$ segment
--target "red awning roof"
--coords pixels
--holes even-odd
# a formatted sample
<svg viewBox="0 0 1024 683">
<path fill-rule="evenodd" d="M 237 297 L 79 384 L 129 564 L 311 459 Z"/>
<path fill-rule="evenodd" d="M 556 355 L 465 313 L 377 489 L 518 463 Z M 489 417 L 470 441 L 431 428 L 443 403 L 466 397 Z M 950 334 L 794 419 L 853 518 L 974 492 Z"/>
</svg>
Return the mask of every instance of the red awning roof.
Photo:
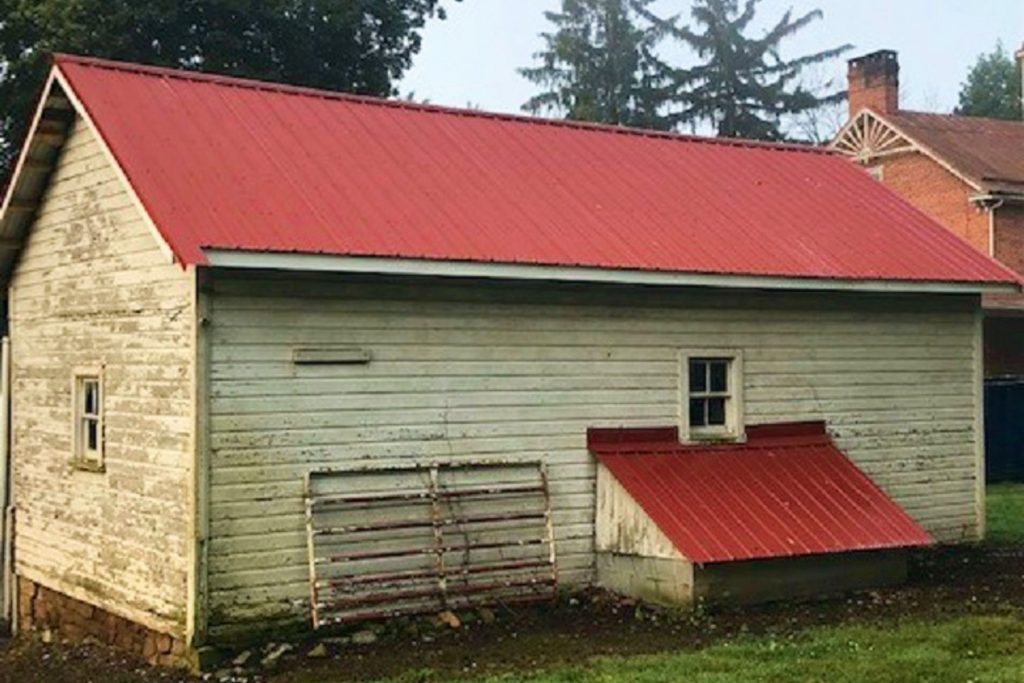
<svg viewBox="0 0 1024 683">
<path fill-rule="evenodd" d="M 701 138 L 441 108 L 78 57 L 58 56 L 55 64 L 96 125 L 164 238 L 183 263 L 207 263 L 204 248 L 451 261 L 827 279 L 1017 284 L 1017 276 L 945 230 L 838 155 L 820 149 Z"/>
<path fill-rule="evenodd" d="M 833 443 L 821 422 L 750 427 L 746 444 L 681 447 L 676 429 L 632 430 L 589 430 L 589 447 L 680 552 L 692 562 L 702 563 L 928 545 L 934 539 L 863 473 Z"/>
</svg>

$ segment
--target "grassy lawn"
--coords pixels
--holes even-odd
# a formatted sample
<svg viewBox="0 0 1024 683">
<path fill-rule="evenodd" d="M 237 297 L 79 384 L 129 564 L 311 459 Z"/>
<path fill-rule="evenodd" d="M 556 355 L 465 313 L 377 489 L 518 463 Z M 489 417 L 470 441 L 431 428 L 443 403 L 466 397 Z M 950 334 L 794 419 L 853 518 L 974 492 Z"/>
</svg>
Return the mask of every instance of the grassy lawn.
<svg viewBox="0 0 1024 683">
<path fill-rule="evenodd" d="M 989 486 L 987 493 L 988 540 L 997 543 L 1024 543 L 1024 484 L 1016 483 L 1003 483 Z"/>
<path fill-rule="evenodd" d="M 479 683 L 618 683 L 628 681 L 638 683 L 663 683 L 683 680 L 694 683 L 753 683 L 782 681 L 836 683 L 910 683 L 919 681 L 959 683 L 1015 682 L 1024 680 L 1024 619 L 1019 615 L 998 616 L 965 616 L 935 623 L 917 622 L 817 628 L 791 638 L 777 639 L 766 636 L 742 638 L 702 650 L 636 657 L 598 659 L 588 665 L 558 669 L 536 674 L 514 674 L 478 679 Z M 393 683 L 432 680 L 420 674 L 394 679 Z"/>
</svg>

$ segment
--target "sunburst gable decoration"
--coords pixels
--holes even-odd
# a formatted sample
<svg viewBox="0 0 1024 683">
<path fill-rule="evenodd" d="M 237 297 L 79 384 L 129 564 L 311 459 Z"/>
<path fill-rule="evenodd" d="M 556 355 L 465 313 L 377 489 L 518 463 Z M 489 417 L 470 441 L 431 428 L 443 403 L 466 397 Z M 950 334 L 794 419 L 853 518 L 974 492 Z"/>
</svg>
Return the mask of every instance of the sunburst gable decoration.
<svg viewBox="0 0 1024 683">
<path fill-rule="evenodd" d="M 871 111 L 865 109 L 852 119 L 840 132 L 833 143 L 833 147 L 839 151 L 864 163 L 872 159 L 916 150 L 914 144 Z"/>
</svg>

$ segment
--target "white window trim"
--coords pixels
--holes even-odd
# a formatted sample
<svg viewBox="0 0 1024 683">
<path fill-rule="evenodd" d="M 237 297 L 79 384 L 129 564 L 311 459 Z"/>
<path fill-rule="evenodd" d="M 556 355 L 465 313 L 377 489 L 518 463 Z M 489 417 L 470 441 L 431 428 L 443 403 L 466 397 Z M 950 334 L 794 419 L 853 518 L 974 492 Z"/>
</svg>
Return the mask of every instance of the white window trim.
<svg viewBox="0 0 1024 683">
<path fill-rule="evenodd" d="M 732 348 L 702 348 L 700 349 L 682 349 L 679 354 L 679 400 L 678 423 L 681 442 L 734 441 L 745 441 L 744 376 L 743 350 Z M 730 397 L 726 405 L 726 424 L 722 426 L 691 428 L 689 421 L 689 373 L 690 359 L 716 358 L 729 359 L 728 382 Z"/>
<path fill-rule="evenodd" d="M 72 370 L 71 387 L 71 403 L 72 467 L 77 470 L 96 472 L 103 472 L 105 468 L 105 412 L 104 408 L 105 398 L 104 375 L 103 366 L 96 367 L 79 367 Z M 96 451 L 88 452 L 84 446 L 84 435 L 82 426 L 83 418 L 80 388 L 84 380 L 97 379 L 99 387 L 99 401 L 97 419 L 98 442 Z"/>
</svg>

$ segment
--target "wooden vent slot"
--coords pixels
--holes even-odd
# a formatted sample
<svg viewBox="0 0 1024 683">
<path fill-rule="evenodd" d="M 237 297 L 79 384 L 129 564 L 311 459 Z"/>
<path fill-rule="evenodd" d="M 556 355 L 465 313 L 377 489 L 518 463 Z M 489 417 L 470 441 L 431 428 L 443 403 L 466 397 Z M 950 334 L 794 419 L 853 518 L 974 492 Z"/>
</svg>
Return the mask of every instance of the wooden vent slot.
<svg viewBox="0 0 1024 683">
<path fill-rule="evenodd" d="M 312 620 L 314 628 L 353 621 L 426 613 L 484 605 L 554 598 L 557 592 L 558 576 L 547 474 L 542 462 L 447 464 L 380 469 L 317 469 L 306 474 L 306 509 Z"/>
<path fill-rule="evenodd" d="M 297 348 L 293 350 L 293 363 L 300 365 L 349 365 L 368 364 L 372 359 L 372 354 L 368 349 L 353 347 L 315 347 L 313 348 Z"/>
</svg>

